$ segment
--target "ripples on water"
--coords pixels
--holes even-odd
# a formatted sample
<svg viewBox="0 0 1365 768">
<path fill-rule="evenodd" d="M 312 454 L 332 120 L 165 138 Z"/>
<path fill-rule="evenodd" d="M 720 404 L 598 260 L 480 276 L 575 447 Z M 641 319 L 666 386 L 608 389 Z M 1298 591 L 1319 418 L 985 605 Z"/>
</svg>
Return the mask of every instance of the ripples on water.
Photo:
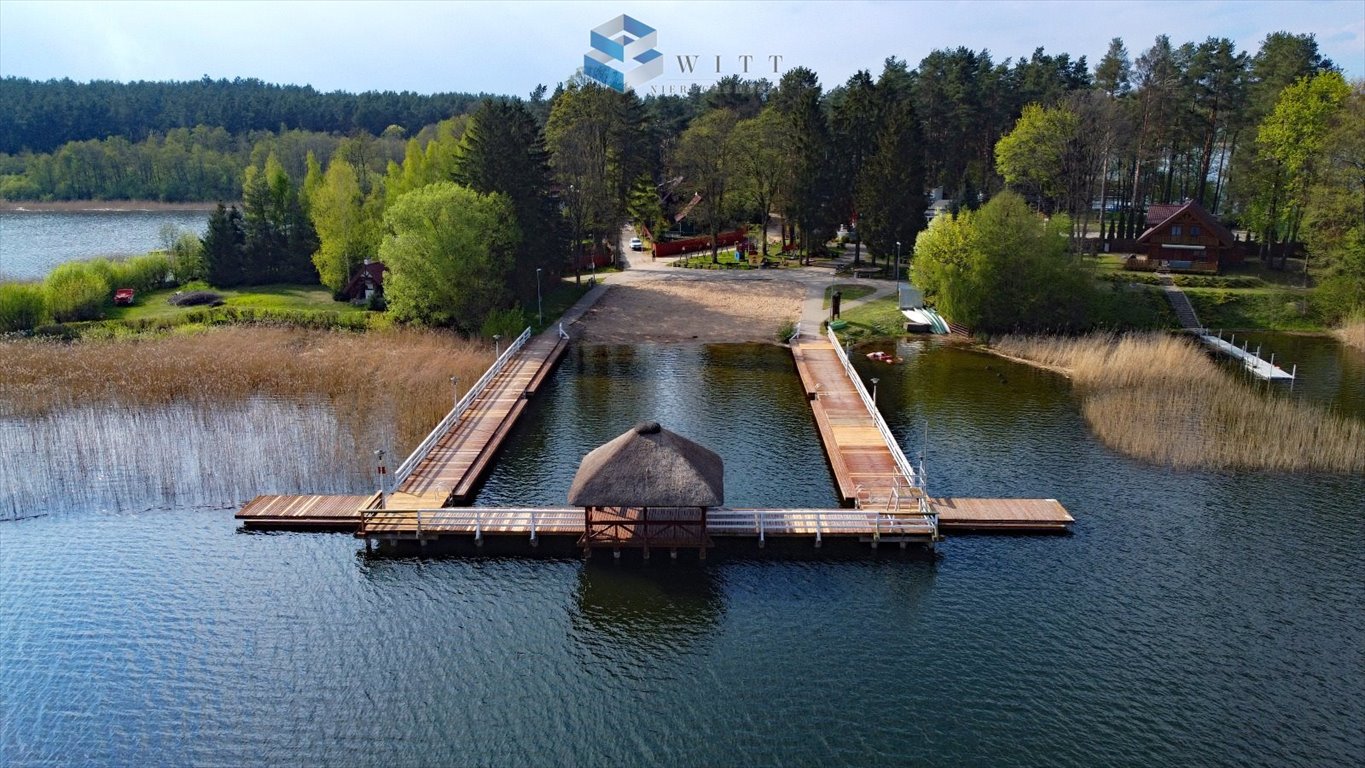
<svg viewBox="0 0 1365 768">
<path fill-rule="evenodd" d="M 90 509 L 0 525 L 0 756 L 7 765 L 285 765 L 902 764 L 1005 765 L 1343 765 L 1365 755 L 1365 599 L 1361 478 L 1180 472 L 1148 467 L 1111 454 L 1087 433 L 1065 384 L 1052 376 L 958 350 L 906 345 L 906 366 L 878 368 L 880 402 L 898 436 L 918 447 L 923 420 L 930 420 L 928 466 L 935 495 L 1055 495 L 1078 517 L 1073 537 L 954 537 L 935 563 L 888 554 L 853 562 L 582 563 L 576 560 L 370 558 L 346 535 L 240 533 L 224 511 L 183 507 L 114 515 Z M 727 453 L 727 496 L 746 497 L 745 483 L 769 482 L 795 504 L 834 495 L 794 373 L 780 349 L 576 350 L 538 398 L 479 499 L 511 497 L 505 462 L 539 468 L 526 493 L 559 504 L 582 452 L 648 415 Z M 756 400 L 745 368 L 776 393 Z M 754 471 L 736 475 L 736 455 L 749 458 Z"/>
</svg>

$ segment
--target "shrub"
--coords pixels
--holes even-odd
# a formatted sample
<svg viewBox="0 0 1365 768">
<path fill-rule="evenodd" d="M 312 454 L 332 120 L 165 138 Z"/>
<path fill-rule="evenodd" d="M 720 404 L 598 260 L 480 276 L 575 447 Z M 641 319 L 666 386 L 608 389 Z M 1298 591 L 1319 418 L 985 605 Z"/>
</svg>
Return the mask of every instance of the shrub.
<svg viewBox="0 0 1365 768">
<path fill-rule="evenodd" d="M 112 288 L 128 287 L 140 291 L 151 291 L 164 285 L 166 275 L 171 271 L 171 260 L 165 253 L 152 253 L 121 260 L 107 261 L 109 282 Z"/>
<path fill-rule="evenodd" d="M 45 280 L 45 286 L 49 311 L 54 320 L 58 322 L 95 319 L 100 315 L 102 306 L 111 293 L 107 275 L 109 271 L 107 262 L 71 262 L 56 266 Z"/>
<path fill-rule="evenodd" d="M 0 332 L 28 330 L 42 323 L 47 313 L 47 304 L 45 292 L 40 284 L 32 283 L 2 283 L 0 287 Z"/>
<path fill-rule="evenodd" d="M 486 339 L 490 339 L 496 334 L 509 341 L 516 338 L 529 324 L 524 312 L 518 307 L 508 309 L 494 310 L 488 314 L 481 327 L 480 336 Z"/>
</svg>

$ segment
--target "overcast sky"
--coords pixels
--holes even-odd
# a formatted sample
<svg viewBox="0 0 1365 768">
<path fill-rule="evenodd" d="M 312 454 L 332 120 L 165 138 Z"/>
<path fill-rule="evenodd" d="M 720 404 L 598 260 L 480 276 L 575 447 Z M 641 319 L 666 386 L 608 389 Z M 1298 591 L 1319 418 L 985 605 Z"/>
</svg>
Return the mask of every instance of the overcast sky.
<svg viewBox="0 0 1365 768">
<path fill-rule="evenodd" d="M 625 12 L 656 29 L 666 69 L 652 84 L 706 84 L 725 74 L 742 74 L 742 56 L 750 55 L 750 74 L 772 77 L 773 56 L 780 56 L 779 72 L 798 65 L 812 68 L 828 88 L 864 68 L 878 73 L 887 55 L 907 59 L 912 67 L 932 49 L 962 46 L 990 50 L 996 59 L 1027 57 L 1036 47 L 1085 57 L 1092 68 L 1112 37 L 1122 37 L 1134 58 L 1160 33 L 1168 33 L 1174 44 L 1226 36 L 1252 54 L 1268 32 L 1315 33 L 1321 51 L 1353 78 L 1365 77 L 1365 1 L 1227 2 L 701 2 L 386 2 L 72 2 L 0 0 L 0 74 L 37 78 L 148 80 L 253 77 L 270 82 L 310 84 L 321 90 L 368 90 L 459 91 L 525 95 L 540 82 L 552 87 L 580 68 L 591 29 Z M 677 56 L 698 56 L 694 74 L 680 74 Z"/>
</svg>

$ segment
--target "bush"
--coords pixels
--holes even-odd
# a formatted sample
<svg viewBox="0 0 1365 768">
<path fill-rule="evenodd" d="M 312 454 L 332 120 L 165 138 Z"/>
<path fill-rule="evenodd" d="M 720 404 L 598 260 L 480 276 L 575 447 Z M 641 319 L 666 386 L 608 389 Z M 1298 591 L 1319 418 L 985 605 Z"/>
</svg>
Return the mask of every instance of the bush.
<svg viewBox="0 0 1365 768">
<path fill-rule="evenodd" d="M 166 276 L 171 270 L 170 257 L 163 253 L 151 253 L 145 255 L 107 262 L 109 283 L 112 288 L 132 288 L 139 292 L 154 290 L 164 285 Z"/>
<path fill-rule="evenodd" d="M 197 306 L 201 305 L 220 306 L 225 302 L 222 295 L 212 291 L 196 291 L 178 292 L 167 299 L 168 303 L 177 306 Z"/>
<path fill-rule="evenodd" d="M 99 318 L 103 306 L 110 293 L 108 262 L 69 262 L 56 266 L 45 280 L 45 287 L 49 312 L 58 323 Z"/>
<path fill-rule="evenodd" d="M 28 330 L 42 324 L 47 312 L 47 303 L 44 288 L 38 283 L 2 283 L 0 287 L 0 332 Z"/>
<path fill-rule="evenodd" d="M 481 327 L 480 336 L 490 340 L 494 334 L 499 335 L 505 340 L 515 339 L 529 324 L 524 312 L 518 307 L 508 309 L 493 310 L 485 319 Z"/>
</svg>

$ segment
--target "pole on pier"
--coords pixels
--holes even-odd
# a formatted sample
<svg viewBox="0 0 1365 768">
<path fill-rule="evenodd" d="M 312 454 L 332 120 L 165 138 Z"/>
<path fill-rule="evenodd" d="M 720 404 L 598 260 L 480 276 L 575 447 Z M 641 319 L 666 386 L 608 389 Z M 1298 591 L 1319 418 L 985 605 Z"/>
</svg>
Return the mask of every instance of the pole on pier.
<svg viewBox="0 0 1365 768">
<path fill-rule="evenodd" d="M 500 334 L 494 334 L 493 338 L 495 342 L 495 356 L 500 358 Z"/>
<path fill-rule="evenodd" d="M 877 389 L 879 381 L 879 378 L 873 377 L 871 380 L 873 387 L 872 398 L 874 406 L 877 401 Z"/>
<path fill-rule="evenodd" d="M 458 376 L 452 376 L 450 380 L 453 388 L 453 407 L 458 405 L 460 398 L 458 386 Z"/>
<path fill-rule="evenodd" d="M 379 509 L 385 508 L 385 500 L 386 484 L 385 479 L 387 472 L 384 460 L 385 451 L 381 448 L 374 451 L 377 461 L 377 472 L 376 476 L 379 498 Z"/>
</svg>

